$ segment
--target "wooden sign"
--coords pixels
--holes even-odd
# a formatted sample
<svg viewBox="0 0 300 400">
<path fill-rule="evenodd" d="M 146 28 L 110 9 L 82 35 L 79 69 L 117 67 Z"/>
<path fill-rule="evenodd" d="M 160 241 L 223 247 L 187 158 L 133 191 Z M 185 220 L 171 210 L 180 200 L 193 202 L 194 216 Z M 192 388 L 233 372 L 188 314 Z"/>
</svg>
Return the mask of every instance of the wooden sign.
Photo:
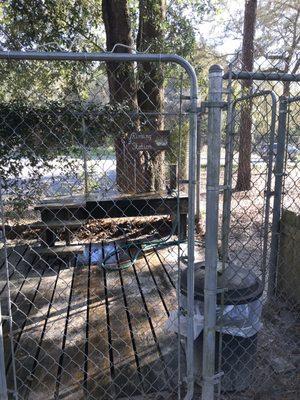
<svg viewBox="0 0 300 400">
<path fill-rule="evenodd" d="M 159 131 L 135 132 L 131 135 L 129 143 L 130 147 L 134 150 L 139 151 L 160 151 L 165 150 L 169 148 L 169 144 L 170 132 L 169 130 L 161 130 Z"/>
</svg>

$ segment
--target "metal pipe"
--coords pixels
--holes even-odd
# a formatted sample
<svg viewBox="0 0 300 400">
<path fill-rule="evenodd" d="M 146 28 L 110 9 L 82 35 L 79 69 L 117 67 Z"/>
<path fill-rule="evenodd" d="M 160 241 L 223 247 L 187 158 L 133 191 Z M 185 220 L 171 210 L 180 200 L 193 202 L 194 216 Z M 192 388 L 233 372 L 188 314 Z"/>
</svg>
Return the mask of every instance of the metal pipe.
<svg viewBox="0 0 300 400">
<path fill-rule="evenodd" d="M 205 254 L 206 267 L 205 272 L 204 297 L 204 322 L 203 345 L 203 375 L 202 400 L 214 400 L 215 370 L 215 344 L 216 310 L 217 278 L 218 248 L 218 226 L 219 204 L 219 186 L 220 164 L 221 132 L 221 111 L 222 89 L 222 80 L 223 70 L 221 66 L 217 65 L 212 65 L 209 70 L 209 93 L 208 100 L 210 103 L 208 114 L 208 143 L 207 166 L 206 225 Z"/>
<path fill-rule="evenodd" d="M 223 268 L 225 267 L 225 263 L 228 257 L 229 233 L 230 227 L 230 214 L 232 194 L 232 178 L 233 156 L 234 123 L 234 117 L 235 117 L 233 104 L 232 99 L 232 64 L 230 64 L 229 75 L 228 79 L 227 92 L 227 102 L 228 106 L 227 115 L 226 128 L 225 151 L 224 181 L 223 209 L 222 222 L 222 243 L 221 254 L 223 262 Z"/>
<path fill-rule="evenodd" d="M 237 80 L 239 79 L 244 80 L 252 80 L 273 81 L 290 81 L 299 82 L 300 80 L 300 74 L 274 73 L 276 72 L 257 72 L 237 71 L 232 71 L 232 79 Z M 229 72 L 227 72 L 223 75 L 223 79 L 228 79 L 229 77 Z"/>
<path fill-rule="evenodd" d="M 3 249 L 5 264 L 6 279 L 7 287 L 8 309 L 9 334 L 10 338 L 10 348 L 12 360 L 12 368 L 14 391 L 14 396 L 15 400 L 18 400 L 17 384 L 16 375 L 16 371 L 15 354 L 13 340 L 12 312 L 11 297 L 10 283 L 9 268 L 8 256 L 7 247 L 7 242 L 5 224 L 5 214 L 3 194 L 2 189 L 4 185 L 0 176 L 0 204 L 1 226 L 3 238 L 2 239 L 4 244 Z M 2 366 L 0 363 L 1 384 L 5 385 L 5 377 L 1 374 L 5 373 L 5 364 L 2 372 Z M 0 337 L 2 337 L 2 325 L 1 308 L 0 311 L 0 318 L 1 332 Z M 0 349 L 0 353 L 4 354 L 4 350 Z M 1 393 L 1 386 L 0 388 L 0 395 Z M 6 397 L 3 398 L 6 399 Z"/>
<path fill-rule="evenodd" d="M 287 109 L 288 99 L 285 97 L 281 97 L 279 103 L 278 137 L 277 142 L 277 152 L 275 164 L 275 176 L 274 199 L 273 210 L 272 233 L 270 255 L 269 273 L 268 282 L 268 288 L 267 295 L 268 299 L 272 298 L 275 292 L 276 286 L 276 280 L 278 256 L 279 230 L 281 211 L 282 185 L 284 164 L 284 159 L 286 136 L 286 129 Z"/>
<path fill-rule="evenodd" d="M 182 114 L 183 90 L 183 75 L 181 72 L 180 79 L 180 86 L 179 109 L 178 127 L 179 139 L 178 153 L 177 166 L 178 164 L 177 173 L 177 180 L 176 184 L 177 190 L 177 234 L 178 238 L 181 238 L 181 229 L 180 206 L 180 189 L 181 169 L 182 165 L 187 166 L 182 163 L 182 125 L 183 121 Z M 177 286 L 176 290 L 177 298 L 177 323 L 178 327 L 177 346 L 177 350 L 178 378 L 178 388 L 181 387 L 182 381 L 181 354 L 181 326 L 180 322 L 181 312 L 181 257 L 181 249 L 178 241 L 177 252 L 178 263 L 177 274 Z M 181 400 L 181 393 L 180 388 L 177 392 L 177 400 Z M 186 156 L 186 148 L 185 150 L 184 156 Z M 185 170 L 184 174 L 187 172 Z"/>
<path fill-rule="evenodd" d="M 226 127 L 225 150 L 224 181 L 223 203 L 221 237 L 221 249 L 222 269 L 222 273 L 224 272 L 229 253 L 229 247 L 230 217 L 232 194 L 232 178 L 234 138 L 234 125 L 235 115 L 233 107 L 232 94 L 233 96 L 231 73 L 233 64 L 230 62 L 229 69 L 229 76 L 227 86 L 227 101 L 228 109 L 227 107 Z M 223 336 L 222 327 L 222 323 L 219 332 L 219 336 L 218 347 L 219 345 L 218 366 L 217 373 L 221 373 L 222 367 Z M 223 317 L 224 309 L 224 292 L 221 293 L 220 312 L 221 318 Z M 218 400 L 221 398 L 221 379 L 218 384 L 217 397 Z"/>
<path fill-rule="evenodd" d="M 276 113 L 276 104 L 277 100 L 274 92 L 270 91 L 267 95 L 271 96 L 271 113 L 270 136 L 269 148 L 268 163 L 267 175 L 266 196 L 266 201 L 264 217 L 263 235 L 262 266 L 262 276 L 263 286 L 265 286 L 266 274 L 266 270 L 268 251 L 269 224 L 270 204 L 272 193 L 271 187 L 272 181 L 272 173 L 273 157 L 274 153 L 273 152 L 275 137 Z"/>
<path fill-rule="evenodd" d="M 2 321 L 1 302 L 0 303 L 0 399 L 2 400 L 6 400 L 8 399 L 7 392 L 7 388 L 6 377 L 5 368 L 4 349 L 3 340 Z"/>
<path fill-rule="evenodd" d="M 257 91 L 253 93 L 248 95 L 242 96 L 233 101 L 233 107 L 235 107 L 238 103 L 246 100 L 255 98 L 257 97 L 271 95 L 272 99 L 272 103 L 273 102 L 274 98 L 276 102 L 276 97 L 274 92 L 271 90 L 264 90 L 260 91 Z"/>
<path fill-rule="evenodd" d="M 82 118 L 82 129 L 83 141 L 82 139 L 83 145 L 83 159 L 84 177 L 84 193 L 86 198 L 88 197 L 89 193 L 88 174 L 88 164 L 86 146 L 86 126 L 84 118 Z"/>
<path fill-rule="evenodd" d="M 197 153 L 196 168 L 197 174 L 196 179 L 197 183 L 196 190 L 196 223 L 200 225 L 201 217 L 200 201 L 201 191 L 201 130 L 200 132 L 201 125 L 202 115 L 201 111 L 198 115 L 197 120 Z"/>
<path fill-rule="evenodd" d="M 178 164 L 176 163 L 177 164 L 171 163 L 173 164 L 169 164 L 169 169 L 170 185 L 170 189 L 171 191 L 175 191 L 177 190 L 178 176 Z"/>
<path fill-rule="evenodd" d="M 196 179 L 196 154 L 197 132 L 197 108 L 198 86 L 195 71 L 191 77 L 190 98 L 190 123 L 189 146 L 189 161 L 188 194 L 189 198 L 188 207 L 188 250 L 187 293 L 188 318 L 187 341 L 187 394 L 184 400 L 192 400 L 194 396 L 194 258 L 195 224 L 195 201 Z"/>
<path fill-rule="evenodd" d="M 296 97 L 287 98 L 287 103 L 290 104 L 295 102 L 299 102 L 300 100 L 300 96 L 296 96 Z"/>
<path fill-rule="evenodd" d="M 89 53 L 85 52 L 56 52 L 58 51 L 50 52 L 28 51 L 0 51 L 0 59 L 18 60 L 57 61 L 91 61 L 114 62 L 161 62 L 165 63 L 172 62 L 176 63 L 182 66 L 190 77 L 192 85 L 197 87 L 197 81 L 194 69 L 189 62 L 182 57 L 177 55 L 167 54 L 155 54 L 133 53 L 122 53 L 100 52 L 93 52 Z"/>
</svg>

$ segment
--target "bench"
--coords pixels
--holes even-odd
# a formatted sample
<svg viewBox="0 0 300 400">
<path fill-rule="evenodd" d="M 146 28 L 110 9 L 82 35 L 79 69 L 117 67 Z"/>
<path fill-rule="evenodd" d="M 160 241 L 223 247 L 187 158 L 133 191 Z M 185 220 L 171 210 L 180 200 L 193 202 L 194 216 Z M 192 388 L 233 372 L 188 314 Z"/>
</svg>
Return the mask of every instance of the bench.
<svg viewBox="0 0 300 400">
<path fill-rule="evenodd" d="M 56 239 L 56 231 L 62 228 L 66 230 L 67 234 L 67 244 L 70 244 L 70 238 L 71 230 L 83 226 L 86 221 L 90 219 L 121 218 L 127 217 L 171 215 L 175 232 L 175 227 L 178 204 L 178 196 L 166 193 L 150 193 L 136 194 L 125 194 L 113 196 L 109 198 L 105 198 L 95 195 L 91 195 L 87 197 L 81 196 L 73 196 L 72 198 L 48 199 L 35 206 L 35 210 L 41 211 L 41 221 L 34 226 L 38 227 L 45 228 L 45 243 L 49 246 L 54 246 Z M 186 238 L 188 203 L 188 195 L 182 191 L 179 196 L 179 207 L 181 240 Z"/>
</svg>

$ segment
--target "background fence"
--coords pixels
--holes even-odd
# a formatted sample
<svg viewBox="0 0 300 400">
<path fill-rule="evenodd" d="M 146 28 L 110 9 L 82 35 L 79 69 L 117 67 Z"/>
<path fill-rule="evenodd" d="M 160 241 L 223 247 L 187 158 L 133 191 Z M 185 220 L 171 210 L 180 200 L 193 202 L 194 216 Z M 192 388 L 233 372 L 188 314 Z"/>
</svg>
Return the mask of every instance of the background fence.
<svg viewBox="0 0 300 400">
<path fill-rule="evenodd" d="M 218 398 L 243 399 L 295 399 L 299 397 L 299 301 L 294 295 L 299 277 L 299 261 L 297 257 L 296 228 L 287 225 L 298 219 L 300 203 L 299 190 L 300 144 L 299 128 L 300 116 L 299 103 L 300 75 L 279 73 L 269 59 L 260 59 L 255 66 L 254 73 L 245 72 L 238 57 L 229 67 L 224 77 L 224 87 L 227 93 L 227 105 L 222 146 L 226 147 L 225 168 L 221 168 L 220 180 L 224 187 L 222 220 L 220 234 L 222 243 L 223 271 L 228 260 L 235 265 L 235 274 L 242 280 L 241 285 L 249 288 L 255 276 L 262 282 L 262 294 L 252 298 L 248 292 L 248 306 L 244 304 L 233 308 L 228 305 L 228 293 L 223 293 L 217 306 L 218 366 L 217 371 L 223 371 L 218 388 Z M 243 289 L 239 292 L 241 303 L 247 303 L 243 298 Z M 236 388 L 243 391 L 237 393 L 225 393 Z M 259 315 L 262 306 L 261 326 L 255 313 Z M 247 332 L 247 326 L 254 328 Z M 254 316 L 251 323 L 251 312 Z"/>
</svg>

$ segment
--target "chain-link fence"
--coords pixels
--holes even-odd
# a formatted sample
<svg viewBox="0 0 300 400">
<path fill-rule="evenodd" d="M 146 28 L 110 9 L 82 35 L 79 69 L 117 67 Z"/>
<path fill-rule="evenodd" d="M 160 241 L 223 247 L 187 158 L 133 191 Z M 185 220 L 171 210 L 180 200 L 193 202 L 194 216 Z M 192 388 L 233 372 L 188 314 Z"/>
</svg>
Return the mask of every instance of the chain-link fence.
<svg viewBox="0 0 300 400">
<path fill-rule="evenodd" d="M 80 398 L 96 399 L 175 398 L 193 389 L 192 363 L 185 362 L 183 345 L 180 341 L 177 312 L 180 296 L 178 292 L 179 268 L 182 256 L 188 265 L 193 265 L 194 241 L 195 156 L 197 85 L 193 69 L 180 57 L 159 55 L 44 53 L 5 53 L 1 53 L 0 127 L 0 157 L 2 233 L 1 240 L 1 302 L 4 357 L 0 366 L 2 383 L 1 398 L 37 399 Z M 191 289 L 192 274 L 188 274 L 188 286 L 191 295 L 185 307 L 187 354 L 192 355 L 191 331 L 193 294 Z M 185 245 L 189 226 L 189 246 Z"/>
<path fill-rule="evenodd" d="M 7 398 L 171 399 L 182 398 L 266 400 L 299 399 L 299 168 L 300 164 L 299 107 L 300 75 L 273 71 L 270 59 L 260 59 L 254 73 L 245 72 L 238 57 L 225 72 L 217 65 L 210 69 L 208 98 L 197 110 L 197 82 L 192 68 L 181 58 L 174 56 L 137 54 L 37 53 L 0 53 L 3 73 L 0 92 L 1 184 L 1 333 L 4 358 L 0 358 L 0 397 Z M 199 224 L 206 217 L 205 247 Z M 207 138 L 195 134 L 198 114 L 198 133 L 207 133 Z"/>
<path fill-rule="evenodd" d="M 216 301 L 212 301 L 211 309 L 206 311 L 206 319 L 216 316 L 204 333 L 204 346 L 210 346 L 210 358 L 204 358 L 204 386 L 208 391 L 201 395 L 203 399 L 296 399 L 300 397 L 299 378 L 299 266 L 299 191 L 300 152 L 299 109 L 300 75 L 278 72 L 270 59 L 261 58 L 252 73 L 243 70 L 241 62 L 238 57 L 223 75 L 223 86 L 218 79 L 223 70 L 211 68 L 210 79 L 214 81 L 214 92 L 219 92 L 219 97 L 213 101 L 209 100 L 206 106 L 209 118 L 219 118 L 223 113 L 223 122 L 211 129 L 208 124 L 208 136 L 217 135 L 219 139 L 208 138 L 208 155 L 211 159 L 207 173 L 209 179 L 209 168 L 220 169 L 220 174 L 207 184 L 207 199 L 211 190 L 217 190 L 221 184 L 221 192 L 212 200 L 207 200 L 207 235 L 212 235 L 211 239 L 206 238 L 206 281 L 206 288 L 214 293 Z M 217 237 L 216 222 L 209 213 L 209 207 L 216 209 L 220 202 L 219 245 L 217 250 Z M 218 266 L 215 261 L 218 249 L 221 261 Z M 208 330 L 216 326 L 215 336 Z M 204 302 L 208 300 L 211 293 L 207 292 Z"/>
</svg>

